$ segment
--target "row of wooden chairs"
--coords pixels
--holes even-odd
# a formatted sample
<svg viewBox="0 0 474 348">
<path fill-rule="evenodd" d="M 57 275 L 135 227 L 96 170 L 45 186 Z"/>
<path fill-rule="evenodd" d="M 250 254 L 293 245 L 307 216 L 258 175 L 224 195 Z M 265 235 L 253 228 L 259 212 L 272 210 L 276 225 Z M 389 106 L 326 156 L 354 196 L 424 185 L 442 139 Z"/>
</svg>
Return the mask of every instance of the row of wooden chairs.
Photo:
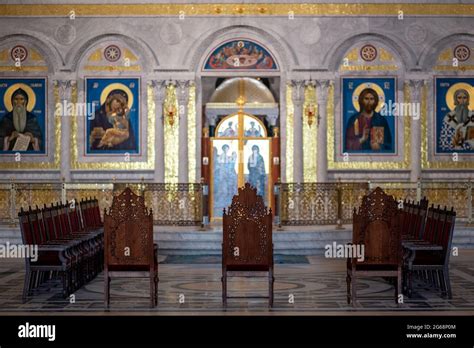
<svg viewBox="0 0 474 348">
<path fill-rule="evenodd" d="M 449 210 L 432 206 L 428 209 L 428 201 L 425 197 L 418 203 L 405 200 L 402 208 L 398 209 L 398 202 L 391 196 L 386 194 L 379 186 L 369 194 L 363 197 L 361 206 L 353 211 L 353 245 L 364 245 L 364 260 L 360 263 L 355 257 L 347 258 L 347 301 L 355 305 L 357 298 L 356 282 L 358 277 L 373 276 L 387 278 L 394 281 L 395 287 L 395 301 L 399 304 L 403 302 L 400 297 L 404 290 L 408 296 L 412 296 L 413 286 L 413 277 L 415 276 L 442 291 L 448 298 L 452 297 L 449 275 L 449 261 L 456 214 L 453 209 Z"/>
<path fill-rule="evenodd" d="M 411 238 L 405 238 L 402 242 L 404 253 L 403 269 L 405 289 L 408 295 L 411 296 L 413 292 L 413 279 L 414 277 L 433 288 L 441 290 L 442 295 L 452 299 L 452 294 L 449 273 L 449 260 L 452 247 L 452 243 L 456 214 L 453 208 L 449 211 L 445 206 L 443 210 L 439 206 L 435 208 L 433 204 L 428 210 L 424 208 L 420 209 L 421 214 L 426 216 L 419 231 L 418 235 Z"/>
<path fill-rule="evenodd" d="M 403 202 L 403 206 L 401 210 L 402 226 L 401 225 L 402 236 L 402 240 L 410 240 L 422 238 L 422 234 L 424 230 L 426 219 L 427 212 L 429 203 L 425 196 L 418 202 L 405 199 Z"/>
<path fill-rule="evenodd" d="M 103 225 L 101 221 L 98 200 L 90 198 L 78 202 L 74 200 L 66 204 L 58 203 L 40 208 L 31 209 L 31 205 L 26 211 L 22 208 L 18 215 L 23 243 L 38 248 L 38 259 L 35 261 L 30 258 L 26 258 L 26 270 L 23 297 L 24 302 L 39 285 L 56 278 L 60 278 L 62 282 L 62 296 L 66 297 L 96 276 L 103 268 Z"/>
<path fill-rule="evenodd" d="M 110 283 L 113 277 L 145 277 L 150 279 L 150 303 L 153 308 L 157 303 L 158 274 L 157 245 L 153 243 L 153 224 L 152 211 L 146 208 L 143 197 L 135 195 L 128 187 L 123 193 L 115 197 L 111 208 L 104 212 L 104 243 L 102 243 L 102 227 L 97 199 L 82 201 L 76 208 L 63 204 L 20 212 L 19 216 L 25 244 L 37 244 L 40 248 L 40 257 L 37 264 L 27 261 L 24 298 L 28 295 L 35 276 L 41 282 L 45 276 L 58 273 L 63 279 L 63 295 L 66 296 L 100 272 L 105 261 L 105 306 L 110 306 Z M 455 211 L 432 206 L 428 209 L 428 201 L 424 199 L 418 203 L 405 201 L 401 210 L 393 197 L 385 194 L 379 187 L 364 197 L 360 208 L 353 213 L 353 244 L 365 246 L 364 259 L 361 263 L 355 256 L 347 260 L 347 299 L 354 304 L 356 300 L 356 286 L 358 277 L 373 276 L 393 279 L 396 291 L 396 302 L 400 303 L 402 288 L 411 293 L 413 275 L 439 286 L 443 293 L 451 297 L 448 266 L 455 216 Z M 224 307 L 227 303 L 227 277 L 233 273 L 239 275 L 251 272 L 267 273 L 269 292 L 269 306 L 273 306 L 273 252 L 271 211 L 264 206 L 263 200 L 250 185 L 246 184 L 233 199 L 231 206 L 224 211 L 223 220 L 222 271 L 222 296 Z M 105 244 L 105 259 L 103 257 L 103 244 Z"/>
</svg>

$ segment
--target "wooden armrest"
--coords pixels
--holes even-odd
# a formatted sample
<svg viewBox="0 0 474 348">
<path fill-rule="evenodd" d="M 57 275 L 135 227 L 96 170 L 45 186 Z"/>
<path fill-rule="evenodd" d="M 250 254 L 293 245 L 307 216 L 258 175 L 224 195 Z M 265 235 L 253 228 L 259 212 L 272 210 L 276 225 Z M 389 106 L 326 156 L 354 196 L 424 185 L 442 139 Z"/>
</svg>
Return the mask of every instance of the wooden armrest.
<svg viewBox="0 0 474 348">
<path fill-rule="evenodd" d="M 412 251 L 425 251 L 423 250 L 432 251 L 436 251 L 443 250 L 443 247 L 439 246 L 440 245 L 426 244 L 423 245 L 419 244 L 409 244 L 411 245 L 407 245 L 404 247 Z"/>
</svg>

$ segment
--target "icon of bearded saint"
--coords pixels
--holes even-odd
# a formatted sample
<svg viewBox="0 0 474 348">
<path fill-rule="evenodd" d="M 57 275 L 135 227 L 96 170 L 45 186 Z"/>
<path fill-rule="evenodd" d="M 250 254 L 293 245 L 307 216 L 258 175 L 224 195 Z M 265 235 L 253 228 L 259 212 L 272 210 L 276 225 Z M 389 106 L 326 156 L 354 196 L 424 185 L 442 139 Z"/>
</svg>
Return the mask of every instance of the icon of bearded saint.
<svg viewBox="0 0 474 348">
<path fill-rule="evenodd" d="M 377 92 L 370 88 L 365 88 L 360 94 L 358 100 L 360 112 L 352 116 L 347 123 L 347 129 L 344 147 L 344 151 L 377 151 L 384 150 L 393 151 L 393 144 L 390 129 L 387 120 L 376 111 L 377 106 L 379 102 L 379 98 Z"/>
<path fill-rule="evenodd" d="M 103 105 L 95 112 L 95 116 L 90 125 L 91 131 L 89 142 L 91 150 L 136 150 L 135 138 L 129 118 L 128 97 L 124 91 L 116 89 L 109 93 Z"/>
<path fill-rule="evenodd" d="M 30 137 L 27 151 L 40 151 L 42 146 L 42 133 L 39 124 L 35 115 L 27 111 L 28 101 L 28 95 L 23 89 L 19 88 L 12 94 L 11 100 L 12 104 L 12 110 L 5 115 L 0 122 L 0 146 L 2 146 L 3 151 L 12 151 L 14 147 L 17 138 L 21 135 Z"/>
<path fill-rule="evenodd" d="M 460 88 L 454 92 L 454 109 L 445 115 L 444 120 L 444 127 L 452 130 L 449 132 L 445 129 L 446 133 L 453 133 L 451 142 L 446 143 L 450 150 L 457 149 L 463 149 L 474 148 L 474 113 L 469 110 L 469 94 L 467 90 Z"/>
</svg>

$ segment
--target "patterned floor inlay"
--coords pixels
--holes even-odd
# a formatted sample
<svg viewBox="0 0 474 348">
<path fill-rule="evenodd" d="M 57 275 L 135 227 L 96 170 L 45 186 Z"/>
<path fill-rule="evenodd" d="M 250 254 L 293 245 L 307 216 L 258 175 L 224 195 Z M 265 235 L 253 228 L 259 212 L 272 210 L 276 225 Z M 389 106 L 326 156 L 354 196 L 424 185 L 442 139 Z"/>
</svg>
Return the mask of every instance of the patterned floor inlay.
<svg viewBox="0 0 474 348">
<path fill-rule="evenodd" d="M 168 255 L 163 258 L 160 262 L 160 264 L 220 264 L 222 261 L 222 257 L 217 255 Z M 280 255 L 276 254 L 278 255 L 274 255 L 274 264 L 308 264 L 309 262 L 307 256 L 295 255 Z"/>
<path fill-rule="evenodd" d="M 329 260 L 319 256 L 311 256 L 309 264 L 293 264 L 294 259 L 288 258 L 289 263 L 277 264 L 275 268 L 275 304 L 272 313 L 313 313 L 332 312 L 341 313 L 383 311 L 399 312 L 416 311 L 442 311 L 474 314 L 474 252 L 468 251 L 464 257 L 453 258 L 450 269 L 453 293 L 453 299 L 444 299 L 437 291 L 428 288 L 423 284 L 417 284 L 416 292 L 412 298 L 405 298 L 405 303 L 399 306 L 394 302 L 394 287 L 384 280 L 377 278 L 369 278 L 361 279 L 358 284 L 359 299 L 356 308 L 346 304 L 345 260 Z M 218 312 L 223 313 L 221 298 L 221 267 L 219 263 L 193 263 L 177 264 L 178 257 L 168 263 L 164 257 L 159 267 L 159 306 L 153 309 L 149 309 L 149 282 L 145 279 L 120 279 L 112 281 L 111 290 L 111 312 L 132 312 L 202 314 Z M 52 281 L 51 286 L 43 285 L 24 305 L 21 300 L 24 276 L 24 264 L 22 260 L 3 260 L 0 264 L 0 312 L 43 312 L 98 313 L 104 311 L 103 300 L 103 273 L 74 293 L 75 303 L 60 297 L 60 283 Z M 267 296 L 267 278 L 246 278 L 236 277 L 229 280 L 229 296 Z M 227 312 L 233 313 L 252 312 L 268 312 L 267 299 L 239 299 L 228 299 Z M 182 256 L 181 260 L 193 260 Z M 194 259 L 203 261 L 205 257 Z"/>
</svg>

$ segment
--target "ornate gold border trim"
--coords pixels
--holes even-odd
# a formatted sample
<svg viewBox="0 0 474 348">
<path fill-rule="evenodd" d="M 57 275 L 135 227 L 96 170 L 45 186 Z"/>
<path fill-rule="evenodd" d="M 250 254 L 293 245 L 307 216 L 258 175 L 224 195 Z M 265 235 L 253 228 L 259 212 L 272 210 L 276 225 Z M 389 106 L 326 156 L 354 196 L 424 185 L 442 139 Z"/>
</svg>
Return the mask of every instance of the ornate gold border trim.
<svg viewBox="0 0 474 348">
<path fill-rule="evenodd" d="M 15 5 L 17 4 L 0 5 L 0 16 L 23 16 L 68 17 L 73 10 L 76 16 L 128 17 L 135 16 L 177 16 L 181 15 L 194 16 L 287 16 L 291 13 L 296 16 L 368 16 L 389 15 L 398 16 L 399 11 L 403 11 L 404 15 L 468 16 L 474 15 L 474 4 L 428 4 L 420 3 L 380 4 L 352 3 L 348 4 L 340 3 L 321 3 L 317 4 L 305 3 L 288 3 L 274 4 L 270 3 L 248 4 L 227 3 L 205 4 L 176 4 L 169 3 L 165 4 L 28 4 Z"/>
<path fill-rule="evenodd" d="M 399 161 L 361 162 L 357 161 L 347 162 L 343 162 L 335 161 L 335 125 L 334 102 L 334 83 L 331 83 L 328 98 L 327 112 L 328 122 L 328 169 L 331 170 L 350 169 L 363 170 L 384 170 L 403 169 L 408 170 L 410 169 L 411 133 L 409 118 L 403 119 L 404 136 L 403 161 Z M 409 102 L 410 95 L 407 83 L 405 81 L 403 93 L 404 97 L 404 102 Z"/>
<path fill-rule="evenodd" d="M 427 169 L 474 169 L 474 161 L 462 161 L 463 156 L 459 155 L 459 161 L 455 162 L 451 161 L 441 161 L 437 160 L 431 161 L 429 159 L 429 150 L 431 150 L 431 154 L 434 158 L 434 149 L 429 149 L 428 138 L 428 118 L 427 114 L 428 100 L 427 98 L 428 94 L 428 87 L 425 83 L 422 90 L 421 111 L 421 135 L 422 139 L 421 160 L 421 164 L 422 170 Z M 431 127 L 435 127 L 436 120 L 433 120 Z M 435 84 L 435 80 L 433 77 L 433 84 Z M 436 112 L 434 105 L 433 112 Z M 433 114 L 433 118 L 435 117 Z"/>
<path fill-rule="evenodd" d="M 54 160 L 49 162 L 30 162 L 26 161 L 16 162 L 0 162 L 0 170 L 15 169 L 25 170 L 32 169 L 59 170 L 61 161 L 61 117 L 49 111 L 49 105 L 46 105 L 46 110 L 47 114 L 46 117 L 52 117 L 54 124 Z M 59 91 L 59 87 L 53 84 L 53 89 L 54 105 L 60 104 Z M 47 84 L 45 92 L 48 96 L 49 90 L 49 81 L 50 80 L 46 79 L 46 84 Z M 49 127 L 47 122 L 46 124 L 48 128 Z M 48 121 L 51 122 L 52 120 Z"/>
<path fill-rule="evenodd" d="M 147 147 L 147 161 L 135 162 L 126 162 L 122 161 L 110 162 L 79 162 L 78 149 L 78 117 L 73 114 L 71 128 L 71 150 L 70 154 L 71 162 L 71 170 L 153 170 L 155 163 L 155 151 L 154 147 L 155 135 L 155 107 L 153 95 L 153 87 L 147 84 L 147 125 L 146 129 Z M 73 103 L 78 103 L 78 98 L 77 85 L 72 86 L 72 93 L 71 98 Z"/>
</svg>

